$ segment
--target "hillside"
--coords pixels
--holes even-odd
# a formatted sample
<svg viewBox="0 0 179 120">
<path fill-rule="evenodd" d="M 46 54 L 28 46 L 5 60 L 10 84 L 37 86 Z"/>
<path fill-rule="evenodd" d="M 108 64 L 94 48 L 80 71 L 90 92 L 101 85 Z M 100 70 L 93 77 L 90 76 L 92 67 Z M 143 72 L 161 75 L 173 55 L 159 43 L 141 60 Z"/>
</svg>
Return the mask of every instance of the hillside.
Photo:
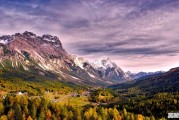
<svg viewBox="0 0 179 120">
<path fill-rule="evenodd" d="M 162 74 L 149 77 L 148 78 L 138 79 L 134 81 L 121 84 L 114 85 L 109 87 L 111 88 L 119 94 L 117 95 L 121 97 L 120 101 L 121 102 L 115 103 L 119 105 L 119 109 L 125 107 L 127 110 L 143 114 L 148 116 L 153 115 L 157 118 L 161 118 L 162 117 L 167 118 L 168 113 L 174 111 L 179 110 L 179 106 L 177 101 L 179 101 L 179 93 L 178 95 L 179 89 L 179 69 L 177 68 L 173 68 L 167 72 Z"/>
<path fill-rule="evenodd" d="M 157 75 L 152 76 L 145 78 L 138 79 L 134 81 L 121 84 L 111 86 L 112 88 L 116 90 L 119 89 L 123 90 L 132 89 L 134 88 L 140 91 L 141 92 L 154 94 L 160 92 L 178 92 L 179 88 L 178 89 L 179 83 L 179 70 L 178 68 L 174 68 L 169 71 L 165 73 Z M 133 92 L 135 92 L 134 90 Z"/>
</svg>

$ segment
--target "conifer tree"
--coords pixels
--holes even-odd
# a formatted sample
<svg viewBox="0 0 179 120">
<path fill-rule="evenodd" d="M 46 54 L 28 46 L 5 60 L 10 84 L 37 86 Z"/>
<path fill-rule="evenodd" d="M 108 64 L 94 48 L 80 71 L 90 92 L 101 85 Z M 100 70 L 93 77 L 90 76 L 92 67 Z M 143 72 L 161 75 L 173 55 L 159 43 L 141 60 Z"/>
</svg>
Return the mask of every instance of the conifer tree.
<svg viewBox="0 0 179 120">
<path fill-rule="evenodd" d="M 29 114 L 34 120 L 36 117 L 36 112 L 35 103 L 34 105 L 33 101 L 29 101 Z"/>
<path fill-rule="evenodd" d="M 14 114 L 15 120 L 22 120 L 22 113 L 21 108 L 19 104 L 15 103 L 13 109 L 14 107 Z"/>
<path fill-rule="evenodd" d="M 45 116 L 44 112 L 41 112 L 39 116 L 38 120 L 45 120 Z"/>
</svg>

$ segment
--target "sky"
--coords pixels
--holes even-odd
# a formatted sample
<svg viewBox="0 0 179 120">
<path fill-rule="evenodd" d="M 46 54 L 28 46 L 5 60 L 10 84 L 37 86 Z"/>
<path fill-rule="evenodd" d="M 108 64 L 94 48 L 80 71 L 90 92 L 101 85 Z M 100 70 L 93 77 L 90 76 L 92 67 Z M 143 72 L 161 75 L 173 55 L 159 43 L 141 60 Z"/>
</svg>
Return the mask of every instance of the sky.
<svg viewBox="0 0 179 120">
<path fill-rule="evenodd" d="M 161 70 L 165 71 L 171 68 L 179 66 L 179 0 L 0 0 L 0 35 L 10 35 L 16 33 L 22 33 L 25 31 L 30 31 L 38 35 L 49 34 L 58 36 L 61 41 L 63 46 L 69 54 L 76 54 L 92 62 L 99 58 L 101 56 L 107 56 L 125 71 L 130 71 L 135 72 L 144 71 L 148 72 Z"/>
</svg>

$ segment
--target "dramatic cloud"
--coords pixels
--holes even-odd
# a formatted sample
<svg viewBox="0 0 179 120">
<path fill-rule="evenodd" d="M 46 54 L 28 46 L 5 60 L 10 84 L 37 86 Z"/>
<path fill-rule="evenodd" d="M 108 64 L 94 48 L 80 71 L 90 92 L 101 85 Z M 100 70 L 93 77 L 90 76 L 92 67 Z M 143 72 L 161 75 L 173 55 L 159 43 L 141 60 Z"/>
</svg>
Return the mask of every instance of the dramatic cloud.
<svg viewBox="0 0 179 120">
<path fill-rule="evenodd" d="M 70 53 L 74 53 L 93 61 L 99 57 L 105 55 L 110 57 L 120 66 L 125 70 L 130 70 L 135 72 L 140 71 L 168 70 L 170 68 L 179 66 L 179 46 L 178 48 L 179 40 L 179 29 L 178 25 L 179 17 L 179 1 L 175 0 L 27 0 L 29 1 L 21 0 L 0 0 L 0 25 L 1 23 L 0 35 L 7 34 L 13 34 L 17 32 L 31 31 L 40 35 L 47 33 L 58 36 L 61 40 L 66 50 Z"/>
</svg>

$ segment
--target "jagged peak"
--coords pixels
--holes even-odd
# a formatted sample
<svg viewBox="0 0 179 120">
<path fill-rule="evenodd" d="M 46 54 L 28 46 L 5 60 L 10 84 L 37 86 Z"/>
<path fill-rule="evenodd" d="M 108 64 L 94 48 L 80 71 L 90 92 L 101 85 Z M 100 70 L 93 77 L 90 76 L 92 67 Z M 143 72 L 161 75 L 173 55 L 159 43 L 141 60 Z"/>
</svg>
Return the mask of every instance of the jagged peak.
<svg viewBox="0 0 179 120">
<path fill-rule="evenodd" d="M 3 44 L 7 44 L 13 40 L 14 38 L 18 37 L 22 37 L 36 39 L 36 38 L 41 40 L 45 42 L 54 43 L 55 47 L 59 47 L 62 46 L 60 41 L 58 37 L 57 36 L 53 36 L 48 34 L 45 34 L 41 36 L 38 36 L 32 32 L 26 31 L 22 33 L 16 33 L 13 35 L 6 35 L 0 36 L 0 43 Z"/>
<path fill-rule="evenodd" d="M 43 41 L 45 41 L 55 43 L 60 42 L 59 38 L 57 36 L 53 36 L 48 34 L 45 34 L 40 37 Z M 35 36 L 37 35 L 32 32 L 26 31 L 23 33 L 21 34 L 32 38 L 35 38 L 40 36 Z"/>
<path fill-rule="evenodd" d="M 37 35 L 32 32 L 26 31 L 22 34 L 24 35 L 36 37 L 36 36 Z"/>
<path fill-rule="evenodd" d="M 59 38 L 57 36 L 53 36 L 48 34 L 44 34 L 42 37 L 42 38 L 44 41 L 53 42 L 60 42 Z"/>
<path fill-rule="evenodd" d="M 113 68 L 111 67 L 116 67 L 117 65 L 113 62 L 111 61 L 109 57 L 105 56 L 103 56 L 99 58 L 93 63 L 93 66 L 96 68 L 100 68 L 107 69 L 108 67 Z"/>
</svg>

